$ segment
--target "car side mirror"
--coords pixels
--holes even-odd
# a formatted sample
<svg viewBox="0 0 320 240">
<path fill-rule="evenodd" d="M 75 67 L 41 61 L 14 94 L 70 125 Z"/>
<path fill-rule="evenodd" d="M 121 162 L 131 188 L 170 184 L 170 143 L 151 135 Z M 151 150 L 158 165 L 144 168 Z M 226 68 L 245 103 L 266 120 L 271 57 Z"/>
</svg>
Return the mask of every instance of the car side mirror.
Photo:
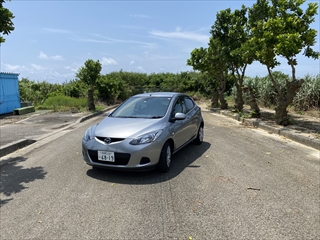
<svg viewBox="0 0 320 240">
<path fill-rule="evenodd" d="M 182 120 L 186 119 L 186 114 L 182 113 L 176 113 L 174 119 L 177 120 Z"/>
</svg>

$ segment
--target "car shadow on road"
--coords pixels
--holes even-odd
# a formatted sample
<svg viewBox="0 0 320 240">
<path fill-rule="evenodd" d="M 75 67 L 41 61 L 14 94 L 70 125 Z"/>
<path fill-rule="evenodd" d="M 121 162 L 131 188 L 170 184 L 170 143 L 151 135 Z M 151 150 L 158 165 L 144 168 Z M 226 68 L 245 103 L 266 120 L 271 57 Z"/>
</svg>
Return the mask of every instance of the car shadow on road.
<svg viewBox="0 0 320 240">
<path fill-rule="evenodd" d="M 0 203 L 0 208 L 13 199 L 12 195 L 20 192 L 27 188 L 23 185 L 25 184 L 39 179 L 43 179 L 47 173 L 43 169 L 43 167 L 24 168 L 18 164 L 27 160 L 27 158 L 23 157 L 18 157 L 14 158 L 4 159 L 0 168 L 0 192 L 1 196 Z"/>
<path fill-rule="evenodd" d="M 129 172 L 95 168 L 87 170 L 87 175 L 95 179 L 112 183 L 123 184 L 136 184 L 138 185 L 153 184 L 167 181 L 176 177 L 183 171 L 187 168 L 202 168 L 200 163 L 195 164 L 196 160 L 198 160 L 210 148 L 211 144 L 207 142 L 204 142 L 200 145 L 190 144 L 173 155 L 170 170 L 166 173 L 162 173 L 155 170 L 146 172 Z"/>
</svg>

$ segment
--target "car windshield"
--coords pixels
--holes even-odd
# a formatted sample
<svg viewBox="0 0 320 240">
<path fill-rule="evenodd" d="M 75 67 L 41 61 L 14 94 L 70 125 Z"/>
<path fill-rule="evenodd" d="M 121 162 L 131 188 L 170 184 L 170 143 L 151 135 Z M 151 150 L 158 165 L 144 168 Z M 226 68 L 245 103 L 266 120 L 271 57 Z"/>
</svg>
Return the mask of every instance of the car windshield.
<svg viewBox="0 0 320 240">
<path fill-rule="evenodd" d="M 150 96 L 146 97 L 133 97 L 129 99 L 124 103 L 110 115 L 110 117 L 131 118 L 161 118 L 165 115 L 171 100 L 171 97 L 161 97 Z"/>
</svg>

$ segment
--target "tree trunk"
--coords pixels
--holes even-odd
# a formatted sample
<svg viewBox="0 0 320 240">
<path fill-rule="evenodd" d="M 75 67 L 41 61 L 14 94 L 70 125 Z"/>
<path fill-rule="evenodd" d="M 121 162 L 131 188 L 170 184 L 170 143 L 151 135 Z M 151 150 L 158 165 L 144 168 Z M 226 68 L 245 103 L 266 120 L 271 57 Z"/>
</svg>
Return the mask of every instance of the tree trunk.
<svg viewBox="0 0 320 240">
<path fill-rule="evenodd" d="M 289 124 L 287 112 L 287 108 L 292 102 L 294 97 L 304 81 L 302 78 L 301 80 L 297 80 L 289 82 L 290 81 L 286 81 L 286 92 L 285 94 L 281 94 L 279 98 L 278 96 L 278 101 L 277 105 L 275 109 L 275 120 L 278 125 L 281 125 L 286 126 Z"/>
<path fill-rule="evenodd" d="M 258 106 L 254 92 L 252 88 L 251 87 L 247 87 L 243 89 L 248 93 L 249 99 L 249 104 L 252 112 L 251 115 L 254 118 L 260 118 L 260 110 Z"/>
<path fill-rule="evenodd" d="M 222 76 L 220 79 L 220 86 L 218 86 L 217 90 L 219 94 L 220 108 L 222 109 L 226 109 L 228 108 L 228 104 L 224 97 L 224 93 L 226 88 L 227 77 L 225 76 Z M 223 73 L 221 74 L 223 75 Z"/>
<path fill-rule="evenodd" d="M 89 89 L 88 92 L 88 105 L 89 111 L 95 111 L 94 96 L 94 91 L 93 89 Z"/>
<path fill-rule="evenodd" d="M 287 126 L 289 124 L 287 112 L 287 108 L 288 106 L 286 102 L 284 101 L 279 101 L 275 109 L 275 120 L 278 125 Z"/>
<path fill-rule="evenodd" d="M 211 108 L 215 108 L 219 107 L 219 92 L 216 90 L 215 90 L 212 97 L 211 102 Z"/>
<path fill-rule="evenodd" d="M 244 100 L 243 102 L 243 97 L 242 86 L 241 86 L 238 84 L 236 84 L 237 91 L 236 92 L 235 107 L 235 109 L 239 112 L 240 112 L 243 110 Z"/>
<path fill-rule="evenodd" d="M 228 109 L 228 104 L 224 97 L 224 92 L 220 91 L 222 92 L 219 92 L 220 107 L 222 109 Z"/>
</svg>

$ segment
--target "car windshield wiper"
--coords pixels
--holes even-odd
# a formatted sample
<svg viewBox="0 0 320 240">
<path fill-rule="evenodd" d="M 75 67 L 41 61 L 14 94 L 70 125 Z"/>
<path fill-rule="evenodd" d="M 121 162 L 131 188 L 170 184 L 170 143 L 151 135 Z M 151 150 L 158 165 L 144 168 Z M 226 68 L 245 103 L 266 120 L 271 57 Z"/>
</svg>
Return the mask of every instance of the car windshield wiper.
<svg viewBox="0 0 320 240">
<path fill-rule="evenodd" d="M 150 118 L 154 119 L 158 118 L 162 118 L 164 116 L 151 116 Z"/>
<path fill-rule="evenodd" d="M 141 118 L 138 116 L 116 116 L 119 118 Z"/>
</svg>

